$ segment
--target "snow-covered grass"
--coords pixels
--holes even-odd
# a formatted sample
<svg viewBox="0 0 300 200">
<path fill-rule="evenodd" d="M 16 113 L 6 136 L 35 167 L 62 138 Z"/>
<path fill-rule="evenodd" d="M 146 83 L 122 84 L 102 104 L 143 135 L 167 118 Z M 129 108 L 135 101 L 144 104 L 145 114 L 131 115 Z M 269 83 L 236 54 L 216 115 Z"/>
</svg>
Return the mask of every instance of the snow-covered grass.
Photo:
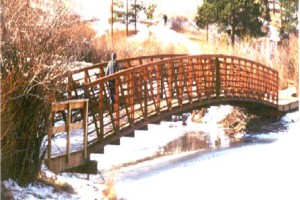
<svg viewBox="0 0 300 200">
<path fill-rule="evenodd" d="M 76 194 L 72 194 L 68 192 L 60 190 L 59 187 L 56 188 L 45 184 L 40 182 L 33 183 L 28 186 L 24 188 L 17 185 L 14 181 L 10 180 L 4 181 L 5 187 L 9 189 L 11 193 L 16 200 L 21 200 L 19 199 L 28 200 L 42 199 L 55 200 L 64 200 L 69 199 L 76 200 L 93 199 L 98 200 L 102 199 L 102 191 L 105 187 L 101 180 L 100 175 L 90 176 L 90 180 L 86 180 L 86 175 L 84 176 L 77 174 L 64 173 L 59 175 L 54 174 L 50 171 L 44 166 L 42 170 L 46 177 L 54 179 L 59 184 L 68 183 L 74 190 Z"/>
<path fill-rule="evenodd" d="M 159 125 L 150 124 L 147 131 L 135 131 L 135 138 L 121 138 L 121 146 L 113 146 L 109 145 L 105 147 L 105 154 L 92 154 L 91 158 L 98 161 L 98 169 L 103 172 L 105 171 L 105 178 L 118 177 L 118 171 L 113 170 L 115 166 L 119 166 L 123 164 L 151 157 L 161 151 L 161 148 L 169 142 L 191 131 L 199 131 L 204 127 L 212 133 L 217 129 L 212 127 L 218 127 L 217 122 L 221 121 L 232 110 L 231 106 L 214 106 L 210 108 L 209 107 L 207 115 L 203 118 L 205 123 L 200 124 L 192 122 L 190 114 L 187 122 L 187 126 L 182 126 L 182 121 L 172 122 L 163 122 Z M 105 189 L 105 185 L 101 175 L 90 175 L 90 180 L 86 180 L 86 175 L 67 173 L 56 175 L 49 171 L 45 165 L 42 170 L 45 177 L 55 179 L 57 182 L 62 183 L 66 182 L 72 186 L 77 194 L 71 194 L 61 191 L 56 191 L 53 187 L 45 185 L 41 183 L 34 183 L 25 188 L 19 187 L 14 181 L 10 180 L 4 181 L 5 186 L 11 190 L 16 199 L 67 199 L 102 199 L 102 190 Z M 72 141 L 77 140 L 78 147 L 74 147 L 79 149 L 82 144 L 82 135 L 79 131 L 72 135 Z M 65 147 L 65 142 L 62 136 L 56 139 L 57 151 L 63 151 Z M 169 159 L 175 159 L 188 154 L 190 152 L 186 153 L 174 155 L 163 158 L 159 158 L 158 161 L 165 161 Z M 211 121 L 213 115 L 217 118 Z M 156 161 L 152 159 L 151 164 L 155 163 Z M 218 115 L 213 114 L 217 111 Z"/>
</svg>

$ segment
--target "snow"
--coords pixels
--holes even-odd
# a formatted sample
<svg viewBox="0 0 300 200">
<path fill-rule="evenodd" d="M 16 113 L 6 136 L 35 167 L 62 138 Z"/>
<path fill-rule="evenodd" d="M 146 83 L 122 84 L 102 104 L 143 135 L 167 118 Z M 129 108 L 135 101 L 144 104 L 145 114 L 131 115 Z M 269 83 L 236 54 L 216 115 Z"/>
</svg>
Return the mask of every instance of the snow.
<svg viewBox="0 0 300 200">
<path fill-rule="evenodd" d="M 105 154 L 92 154 L 91 158 L 98 161 L 98 169 L 102 172 L 107 172 L 105 178 L 111 175 L 116 178 L 118 195 L 128 200 L 141 199 L 196 199 L 230 199 L 288 199 L 300 199 L 297 186 L 299 186 L 299 147 L 298 143 L 300 138 L 298 132 L 299 112 L 289 113 L 282 118 L 281 122 L 288 124 L 288 131 L 283 133 L 264 134 L 257 137 L 280 138 L 278 142 L 261 145 L 252 145 L 244 147 L 228 149 L 223 151 L 214 151 L 202 155 L 202 150 L 172 155 L 159 158 L 114 171 L 113 168 L 122 164 L 148 158 L 161 151 L 162 147 L 171 141 L 191 131 L 203 131 L 209 138 L 212 146 L 217 138 L 221 138 L 223 147 L 227 146 L 228 142 L 224 135 L 224 129 L 217 123 L 233 110 L 232 106 L 227 105 L 223 106 L 213 106 L 209 108 L 207 113 L 200 124 L 192 122 L 190 115 L 186 126 L 182 126 L 182 122 L 161 122 L 160 126 L 151 124 L 148 131 L 135 131 L 135 138 L 121 138 L 121 146 L 115 146 L 109 145 L 105 147 Z M 77 194 L 72 194 L 64 192 L 56 192 L 53 187 L 40 184 L 32 184 L 24 188 L 20 187 L 13 180 L 7 180 L 3 182 L 6 187 L 12 190 L 15 199 L 29 200 L 34 199 L 102 199 L 102 192 L 105 188 L 101 174 L 91 175 L 88 181 L 85 175 L 66 173 L 55 175 L 43 165 L 43 171 L 47 177 L 53 177 L 59 182 L 65 182 L 71 185 Z M 153 36 L 160 39 L 164 45 L 173 44 L 185 44 L 190 54 L 201 54 L 200 45 L 194 43 L 185 36 L 172 30 L 162 24 L 150 28 Z M 54 154 L 65 152 L 65 133 L 54 138 L 52 149 Z M 72 135 L 72 149 L 82 149 L 82 131 L 74 131 Z M 139 23 L 139 34 L 128 39 L 135 41 L 143 41 L 149 37 L 149 30 Z M 77 68 L 90 65 L 90 63 L 76 63 Z M 75 77 L 79 79 L 83 77 Z"/>
<path fill-rule="evenodd" d="M 88 181 L 86 175 L 66 173 L 55 175 L 43 165 L 43 171 L 46 177 L 51 177 L 62 183 L 66 182 L 74 188 L 76 195 L 64 192 L 58 192 L 52 187 L 41 184 L 32 184 L 24 189 L 11 180 L 4 181 L 5 186 L 11 189 L 15 198 L 27 200 L 36 199 L 102 199 L 102 192 L 105 188 L 102 176 L 106 179 L 113 177 L 116 183 L 116 190 L 119 197 L 132 200 L 137 199 L 193 199 L 197 197 L 205 199 L 241 199 L 273 199 L 277 197 L 281 199 L 299 199 L 298 187 L 300 178 L 300 165 L 298 153 L 300 149 L 298 143 L 300 136 L 298 132 L 299 112 L 288 113 L 281 119 L 281 123 L 287 124 L 288 129 L 282 133 L 277 142 L 265 144 L 254 144 L 221 150 L 210 151 L 204 154 L 202 150 L 176 154 L 159 158 L 116 170 L 111 169 L 116 165 L 150 156 L 159 151 L 163 145 L 189 131 L 198 131 L 207 125 L 207 131 L 215 123 L 222 120 L 232 110 L 232 106 L 211 106 L 202 123 L 192 123 L 189 116 L 187 126 L 182 126 L 182 122 L 162 122 L 161 126 L 155 125 L 149 125 L 149 131 L 137 131 L 135 138 L 121 138 L 121 146 L 105 146 L 105 154 L 91 156 L 99 160 L 98 168 L 103 174 L 91 175 Z M 268 137 L 267 133 L 261 137 Z"/>
<path fill-rule="evenodd" d="M 161 148 L 171 141 L 181 136 L 190 131 L 199 131 L 199 129 L 205 127 L 206 122 L 201 125 L 191 121 L 191 116 L 189 115 L 187 122 L 187 126 L 182 126 L 182 121 L 172 122 L 163 122 L 159 125 L 149 124 L 148 131 L 139 130 L 135 131 L 135 138 L 121 138 L 121 146 L 106 145 L 105 150 L 105 154 L 92 154 L 90 158 L 98 161 L 98 169 L 101 171 L 114 171 L 113 168 L 124 163 L 133 162 L 140 159 L 144 159 L 152 156 L 161 151 Z M 5 186 L 12 189 L 14 196 L 18 199 L 35 199 L 38 197 L 49 199 L 86 199 L 87 196 L 93 199 L 101 199 L 101 191 L 105 188 L 101 175 L 90 175 L 90 180 L 85 180 L 87 176 L 69 173 L 64 173 L 60 175 L 56 175 L 49 171 L 46 166 L 43 166 L 43 171 L 47 177 L 54 177 L 58 182 L 62 183 L 67 182 L 74 188 L 77 193 L 73 195 L 68 193 L 61 192 L 57 193 L 52 187 L 38 184 L 32 184 L 25 188 L 21 188 L 14 182 L 12 180 L 4 181 Z M 218 111 L 219 114 L 215 116 L 217 120 L 210 122 L 206 128 L 208 130 L 209 126 L 218 127 L 217 122 L 222 120 L 229 112 L 233 108 L 230 106 L 213 106 L 208 109 L 208 114 L 203 118 L 209 121 L 212 117 L 212 112 Z M 53 153 L 65 152 L 65 134 L 61 134 L 56 137 L 52 143 Z M 78 149 L 82 148 L 82 133 L 79 131 L 75 131 L 71 133 L 72 141 L 72 145 L 77 145 L 71 149 Z M 158 160 L 153 162 L 174 159 L 193 152 L 188 152 L 190 153 L 179 154 L 157 159 Z"/>
<path fill-rule="evenodd" d="M 131 42 L 141 42 L 145 41 L 149 39 L 149 32 L 151 32 L 151 38 L 157 40 L 163 45 L 167 47 L 170 46 L 176 47 L 177 46 L 182 46 L 186 48 L 188 54 L 201 54 L 201 47 L 199 43 L 195 42 L 188 38 L 188 36 L 184 34 L 176 32 L 176 31 L 171 29 L 171 23 L 169 23 L 166 27 L 163 23 L 163 21 L 161 21 L 156 25 L 150 26 L 149 30 L 146 24 L 142 24 L 138 23 L 138 29 L 139 33 L 136 35 L 129 37 L 127 40 Z"/>
<path fill-rule="evenodd" d="M 122 174 L 122 180 L 118 183 L 117 188 L 118 194 L 126 199 L 232 199 L 299 199 L 300 162 L 298 153 L 300 149 L 299 144 L 300 135 L 295 127 L 296 123 L 289 124 L 288 133 L 285 137 L 281 137 L 277 142 L 265 144 L 257 144 L 247 145 L 236 148 L 232 148 L 220 151 L 215 151 L 197 156 L 184 162 L 180 162 L 166 168 L 162 168 L 158 171 L 151 173 L 152 169 L 142 176 L 133 176 L 129 173 Z M 294 122 L 299 122 L 299 112 L 288 114 L 284 117 L 292 118 Z M 135 173 L 144 172 L 143 170 L 135 169 Z"/>
</svg>

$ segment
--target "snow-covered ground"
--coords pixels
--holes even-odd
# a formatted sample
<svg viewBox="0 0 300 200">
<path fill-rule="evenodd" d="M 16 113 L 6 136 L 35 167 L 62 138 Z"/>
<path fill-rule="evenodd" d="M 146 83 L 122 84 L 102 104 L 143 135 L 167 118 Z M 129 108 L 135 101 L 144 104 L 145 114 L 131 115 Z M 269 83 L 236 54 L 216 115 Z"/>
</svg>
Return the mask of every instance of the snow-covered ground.
<svg viewBox="0 0 300 200">
<path fill-rule="evenodd" d="M 143 174 L 139 174 L 139 169 L 135 168 L 135 176 L 129 172 L 125 172 L 122 179 L 117 186 L 118 194 L 126 199 L 232 199 L 300 199 L 299 187 L 300 183 L 300 163 L 299 154 L 300 148 L 299 143 L 300 139 L 299 128 L 299 111 L 287 114 L 281 121 L 282 124 L 287 123 L 288 128 L 277 137 L 277 141 L 273 143 L 244 145 L 237 148 L 232 148 L 220 151 L 215 151 L 205 154 L 200 154 L 186 161 L 177 163 L 167 167 L 163 167 L 157 171 L 150 169 L 145 173 L 142 169 Z M 269 133 L 256 136 L 259 137 L 267 137 Z"/>
<path fill-rule="evenodd" d="M 171 29 L 171 22 L 170 24 L 169 22 L 167 26 L 164 25 L 162 21 L 159 21 L 157 25 L 153 25 L 148 29 L 146 25 L 138 23 L 138 28 L 139 32 L 137 35 L 129 37 L 128 39 L 129 41 L 140 42 L 146 41 L 149 37 L 149 30 L 150 28 L 151 36 L 154 38 L 159 40 L 163 46 L 167 46 L 171 45 L 175 47 L 180 45 L 185 47 L 187 51 L 188 54 L 201 54 L 201 48 L 200 44 L 188 38 L 188 36 L 184 34 L 176 32 L 176 31 Z M 197 30 L 196 28 L 195 31 Z"/>
<path fill-rule="evenodd" d="M 214 106 L 208 109 L 208 113 L 204 116 L 202 125 L 191 121 L 191 117 L 190 115 L 187 121 L 187 126 L 182 126 L 182 121 L 172 122 L 163 122 L 159 125 L 150 124 L 148 131 L 136 130 L 134 138 L 121 138 L 121 146 L 115 146 L 109 145 L 105 147 L 105 154 L 92 154 L 90 158 L 98 161 L 98 169 L 102 172 L 106 171 L 106 178 L 112 174 L 114 177 L 116 172 L 113 168 L 122 164 L 150 157 L 161 151 L 161 148 L 171 141 L 183 135 L 187 132 L 194 131 L 207 130 L 207 133 L 214 134 L 216 130 L 223 133 L 217 122 L 222 120 L 228 114 L 232 111 L 232 106 Z M 54 177 L 58 182 L 65 183 L 63 182 L 69 183 L 77 193 L 76 195 L 63 192 L 54 192 L 54 188 L 45 185 L 37 184 L 32 184 L 25 188 L 21 188 L 13 180 L 4 181 L 5 186 L 11 189 L 16 199 L 83 199 L 102 199 L 102 191 L 105 187 L 103 183 L 102 175 L 90 175 L 90 180 L 85 180 L 87 175 L 64 173 L 60 175 L 56 175 L 51 172 L 43 165 L 43 171 L 46 177 Z M 65 143 L 64 136 L 56 138 L 53 150 L 58 152 L 65 151 Z M 76 150 L 82 146 L 82 133 L 78 132 L 74 132 L 72 135 L 72 141 L 79 147 L 74 147 Z M 158 161 L 174 159 L 188 154 L 186 153 L 158 159 Z M 213 114 L 217 111 L 218 115 Z"/>
<path fill-rule="evenodd" d="M 4 181 L 5 186 L 11 189 L 15 199 L 102 199 L 102 191 L 105 187 L 102 176 L 107 180 L 109 175 L 115 178 L 118 197 L 123 197 L 128 200 L 135 199 L 238 199 L 273 199 L 278 196 L 282 199 L 296 199 L 300 197 L 298 188 L 300 177 L 299 147 L 300 135 L 298 134 L 299 112 L 286 114 L 280 121 L 288 129 L 280 133 L 267 133 L 255 137 L 274 137 L 279 140 L 273 143 L 244 145 L 237 148 L 231 148 L 220 151 L 211 151 L 203 154 L 203 150 L 177 154 L 148 161 L 135 165 L 119 169 L 118 171 L 113 170 L 109 171 L 113 166 L 138 159 L 146 158 L 160 150 L 166 143 L 182 135 L 187 131 L 206 131 L 215 132 L 216 123 L 224 118 L 232 110 L 232 106 L 212 106 L 204 117 L 202 123 L 192 123 L 189 116 L 187 126 L 182 126 L 182 122 L 163 122 L 161 127 L 150 124 L 148 132 L 138 131 L 135 138 L 122 138 L 120 146 L 106 146 L 104 155 L 92 156 L 99 161 L 99 170 L 107 173 L 96 175 L 90 175 L 90 180 L 86 180 L 86 175 L 67 173 L 55 175 L 44 167 L 43 171 L 47 177 L 54 177 L 59 182 L 67 182 L 72 186 L 77 194 L 71 194 L 63 192 L 56 192 L 52 187 L 40 184 L 32 184 L 24 189 L 11 180 Z"/>
</svg>

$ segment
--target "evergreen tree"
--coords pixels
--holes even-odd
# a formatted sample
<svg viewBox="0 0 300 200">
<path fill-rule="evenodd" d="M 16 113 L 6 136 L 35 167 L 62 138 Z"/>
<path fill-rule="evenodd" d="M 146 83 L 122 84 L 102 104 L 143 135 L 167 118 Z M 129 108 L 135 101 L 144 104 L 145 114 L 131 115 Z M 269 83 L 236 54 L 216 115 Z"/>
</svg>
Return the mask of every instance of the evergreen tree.
<svg viewBox="0 0 300 200">
<path fill-rule="evenodd" d="M 214 23 L 216 19 L 215 14 L 216 12 L 214 8 L 212 3 L 208 2 L 204 2 L 202 6 L 200 7 L 198 7 L 198 12 L 196 18 L 196 23 L 198 27 L 203 28 L 205 27 L 206 29 L 206 41 L 208 41 L 208 28 L 209 24 L 210 24 Z"/>
<path fill-rule="evenodd" d="M 144 6 L 142 2 L 138 0 L 134 0 L 134 4 L 131 5 L 131 11 L 133 14 L 133 16 L 135 20 L 135 33 L 137 33 L 137 17 L 138 13 L 144 9 Z"/>
<path fill-rule="evenodd" d="M 214 0 L 203 4 L 205 8 L 199 7 L 198 10 L 198 17 L 196 18 L 197 24 L 199 27 L 203 26 L 203 23 L 216 23 L 221 31 L 227 32 L 230 36 L 232 44 L 233 46 L 235 42 L 235 36 L 243 37 L 248 35 L 256 37 L 263 34 L 261 30 L 263 23 L 260 19 L 263 12 L 263 8 L 260 3 L 256 0 L 221 0 L 223 1 Z"/>
<path fill-rule="evenodd" d="M 297 0 L 280 0 L 281 4 L 281 32 L 282 36 L 284 34 L 288 36 L 289 34 L 298 32 L 297 28 L 298 24 L 298 17 L 299 1 Z"/>
</svg>

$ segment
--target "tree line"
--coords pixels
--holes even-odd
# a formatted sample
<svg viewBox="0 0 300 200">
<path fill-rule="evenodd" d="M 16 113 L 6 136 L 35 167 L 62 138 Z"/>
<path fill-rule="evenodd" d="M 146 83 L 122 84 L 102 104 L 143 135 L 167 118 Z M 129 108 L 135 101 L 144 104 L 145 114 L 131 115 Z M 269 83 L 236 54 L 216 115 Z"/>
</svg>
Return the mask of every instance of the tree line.
<svg viewBox="0 0 300 200">
<path fill-rule="evenodd" d="M 128 25 L 130 21 L 130 17 L 134 23 L 135 31 L 136 34 L 137 32 L 137 22 L 138 14 L 142 11 L 144 12 L 147 18 L 147 23 L 149 27 L 154 16 L 153 15 L 157 6 L 157 4 L 151 3 L 146 5 L 143 1 L 139 0 L 112 0 L 111 3 L 111 16 L 109 22 L 110 20 L 111 28 L 111 33 L 113 36 L 113 24 L 118 21 L 123 22 L 126 24 L 126 34 L 128 37 Z"/>
<path fill-rule="evenodd" d="M 211 24 L 216 24 L 220 32 L 226 32 L 230 37 L 232 46 L 234 45 L 236 36 L 242 38 L 247 36 L 256 37 L 266 35 L 267 30 L 262 27 L 271 21 L 270 12 L 270 4 L 269 0 L 224 0 L 220 1 L 216 0 L 206 0 L 198 9 L 196 20 L 197 26 L 201 28 L 206 28 L 207 34 L 207 40 L 208 38 L 208 26 Z M 298 32 L 297 28 L 298 22 L 298 13 L 299 0 L 279 0 L 280 10 L 280 17 L 281 23 L 280 32 L 282 36 Z M 275 0 L 273 2 L 275 5 Z"/>
</svg>

